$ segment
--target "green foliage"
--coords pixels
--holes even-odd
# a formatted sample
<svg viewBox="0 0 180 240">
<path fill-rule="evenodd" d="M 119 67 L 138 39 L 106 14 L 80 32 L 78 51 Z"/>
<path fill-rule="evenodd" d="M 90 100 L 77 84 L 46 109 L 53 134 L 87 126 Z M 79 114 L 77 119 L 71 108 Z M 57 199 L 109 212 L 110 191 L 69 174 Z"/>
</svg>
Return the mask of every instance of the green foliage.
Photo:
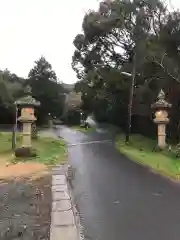
<svg viewBox="0 0 180 240">
<path fill-rule="evenodd" d="M 40 101 L 41 105 L 38 111 L 38 116 L 41 122 L 48 116 L 48 113 L 51 113 L 51 116 L 55 116 L 57 117 L 61 116 L 63 108 L 64 103 L 64 99 L 62 95 L 63 92 L 64 94 L 64 89 L 62 85 L 63 84 L 58 83 L 56 74 L 55 73 L 52 69 L 51 65 L 48 63 L 44 57 L 41 57 L 37 62 L 36 60 L 35 64 L 34 68 L 30 70 L 28 77 L 28 82 L 32 88 L 32 92 L 33 96 L 34 97 L 39 101 Z"/>
<path fill-rule="evenodd" d="M 180 43 L 180 13 L 177 9 L 170 12 L 161 0 L 134 1 L 118 0 L 114 0 L 109 3 L 101 2 L 98 12 L 90 11 L 85 15 L 82 25 L 83 27 L 83 34 L 79 34 L 75 37 L 74 44 L 76 48 L 72 60 L 72 67 L 76 71 L 79 82 L 75 85 L 75 90 L 82 92 L 83 109 L 88 112 L 94 112 L 97 118 L 116 123 L 120 113 L 122 121 L 118 123 L 123 127 L 127 117 L 127 109 L 129 102 L 129 93 L 131 85 L 131 78 L 120 73 L 125 72 L 131 73 L 135 65 L 136 72 L 132 110 L 133 115 L 150 116 L 152 111 L 150 107 L 157 95 L 158 91 L 162 88 L 168 93 L 169 99 L 173 105 L 172 113 L 172 123 L 169 128 L 174 138 L 177 131 L 178 120 L 180 116 L 177 109 L 177 104 L 180 100 L 180 65 L 179 51 Z"/>
<path fill-rule="evenodd" d="M 180 144 L 177 144 L 176 148 L 174 154 L 175 152 L 175 157 L 178 158 L 180 158 Z"/>
<path fill-rule="evenodd" d="M 35 66 L 30 70 L 29 74 L 28 79 L 23 79 L 12 73 L 8 70 L 0 71 L 0 110 L 1 114 L 0 123 L 6 123 L 4 124 L 14 123 L 15 115 L 15 109 L 14 102 L 18 99 L 24 96 L 24 90 L 26 85 L 29 84 L 32 88 L 32 93 L 35 98 L 41 102 L 41 107 L 37 110 L 36 115 L 38 115 L 38 120 L 43 123 L 50 112 L 52 116 L 57 116 L 57 117 L 61 116 L 63 109 L 65 99 L 63 93 L 68 91 L 64 90 L 63 84 L 59 83 L 56 75 L 51 66 L 43 56 L 37 61 L 35 62 Z"/>
<path fill-rule="evenodd" d="M 3 123 L 3 121 L 7 123 L 9 117 L 11 118 L 14 114 L 14 106 L 13 104 L 15 100 L 23 94 L 23 85 L 25 81 L 25 79 L 20 78 L 6 69 L 7 70 L 1 71 L 0 72 L 0 108 L 1 116 L 0 123 Z"/>
<path fill-rule="evenodd" d="M 176 152 L 172 150 L 170 153 L 167 149 L 163 150 L 156 148 L 156 142 L 139 135 L 133 135 L 131 138 L 131 144 L 127 145 L 123 140 L 125 136 L 119 135 L 116 141 L 116 148 L 122 153 L 130 159 L 140 164 L 150 168 L 157 172 L 174 179 L 179 180 L 178 177 L 180 173 L 180 166 L 179 157 L 176 156 Z M 156 151 L 153 150 L 156 149 Z"/>
<path fill-rule="evenodd" d="M 12 135 L 13 134 L 0 132 L 0 142 L 2 143 L 0 146 L 0 154 L 1 160 L 5 157 L 6 160 L 15 163 L 23 161 L 29 161 L 38 162 L 49 165 L 65 162 L 66 158 L 66 149 L 67 149 L 66 145 L 63 140 L 58 140 L 50 138 L 38 137 L 38 139 L 33 139 L 32 142 L 32 149 L 21 148 L 22 140 L 22 136 L 19 134 L 17 134 L 17 148 L 15 152 L 16 158 L 14 156 L 12 159 L 12 152 L 11 145 Z M 34 152 L 36 154 L 36 158 L 34 154 Z"/>
<path fill-rule="evenodd" d="M 37 150 L 38 155 L 37 156 L 34 160 L 35 161 L 40 162 L 44 164 L 51 165 L 62 163 L 64 163 L 66 160 L 67 149 L 66 145 L 63 140 L 55 140 L 51 138 L 39 138 L 38 140 L 34 141 L 34 145 L 33 145 Z"/>
<path fill-rule="evenodd" d="M 37 139 L 38 137 L 37 133 L 38 134 L 37 132 L 37 128 L 36 123 L 33 123 L 31 127 L 31 138 L 33 139 Z"/>
</svg>

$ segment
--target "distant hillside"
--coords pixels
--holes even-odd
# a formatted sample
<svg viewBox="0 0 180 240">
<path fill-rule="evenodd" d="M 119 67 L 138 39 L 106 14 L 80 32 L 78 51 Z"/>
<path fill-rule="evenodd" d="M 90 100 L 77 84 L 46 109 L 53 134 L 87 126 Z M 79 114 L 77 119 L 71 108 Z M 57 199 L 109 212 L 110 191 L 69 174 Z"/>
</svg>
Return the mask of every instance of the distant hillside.
<svg viewBox="0 0 180 240">
<path fill-rule="evenodd" d="M 68 91 L 72 91 L 74 88 L 74 84 L 70 84 L 62 83 L 63 87 Z"/>
</svg>

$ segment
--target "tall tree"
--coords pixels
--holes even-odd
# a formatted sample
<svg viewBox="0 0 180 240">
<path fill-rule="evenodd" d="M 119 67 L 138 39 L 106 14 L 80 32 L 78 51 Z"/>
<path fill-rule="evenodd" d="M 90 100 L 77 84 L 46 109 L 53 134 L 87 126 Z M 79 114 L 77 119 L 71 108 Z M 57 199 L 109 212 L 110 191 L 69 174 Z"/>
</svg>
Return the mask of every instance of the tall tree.
<svg viewBox="0 0 180 240">
<path fill-rule="evenodd" d="M 126 111 L 128 103 L 128 96 L 131 80 L 130 78 L 121 74 L 123 72 L 127 72 L 132 73 L 134 55 L 136 55 L 136 71 L 133 101 L 133 114 L 137 115 L 150 117 L 151 113 L 150 105 L 157 95 L 158 91 L 162 88 L 169 94 L 170 98 L 174 95 L 178 96 L 179 90 L 179 43 L 179 27 L 180 15 L 178 11 L 170 12 L 161 0 L 149 0 L 145 1 L 137 0 L 130 1 L 120 0 L 115 0 L 111 2 L 104 1 L 100 3 L 99 11 L 90 11 L 85 16 L 82 24 L 83 28 L 83 34 L 78 34 L 73 41 L 76 48 L 72 60 L 72 67 L 75 70 L 80 81 L 76 85 L 76 90 L 82 92 L 85 107 L 91 111 L 98 108 L 97 113 L 101 113 L 103 108 L 103 115 L 108 119 L 114 116 L 111 121 L 116 122 L 120 111 L 122 113 L 121 118 L 127 119 L 126 115 Z M 175 118 L 178 119 L 176 110 Z"/>
<path fill-rule="evenodd" d="M 37 61 L 35 62 L 35 66 L 30 71 L 28 77 L 28 82 L 32 88 L 32 93 L 35 98 L 41 102 L 41 106 L 39 109 L 39 115 L 41 122 L 42 120 L 43 122 L 48 115 L 48 113 L 57 117 L 61 116 L 63 105 L 63 99 L 61 93 L 65 91 L 64 90 L 63 86 L 57 81 L 57 77 L 55 73 L 52 69 L 52 67 L 50 63 L 43 57 L 42 57 Z"/>
<path fill-rule="evenodd" d="M 15 114 L 15 108 L 14 103 L 17 98 L 21 97 L 24 91 L 23 88 L 24 83 L 25 85 L 26 80 L 17 76 L 17 75 L 12 73 L 7 69 L 3 70 L 5 71 L 0 70 L 0 110 L 1 114 L 0 123 L 7 124 L 11 124 L 14 122 Z"/>
</svg>

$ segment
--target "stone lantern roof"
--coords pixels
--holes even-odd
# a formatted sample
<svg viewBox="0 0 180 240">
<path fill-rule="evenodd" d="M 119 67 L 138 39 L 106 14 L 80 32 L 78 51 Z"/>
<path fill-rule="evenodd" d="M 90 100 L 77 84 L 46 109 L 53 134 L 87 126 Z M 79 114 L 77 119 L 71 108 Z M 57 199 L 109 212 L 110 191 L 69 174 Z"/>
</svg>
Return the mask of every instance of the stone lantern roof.
<svg viewBox="0 0 180 240">
<path fill-rule="evenodd" d="M 15 102 L 15 104 L 23 107 L 31 107 L 40 106 L 40 102 L 36 100 L 36 99 L 32 97 L 31 87 L 28 84 L 25 89 L 25 96 L 19 99 Z"/>
<path fill-rule="evenodd" d="M 172 104 L 169 104 L 165 99 L 165 94 L 163 90 L 161 89 L 158 95 L 157 100 L 155 103 L 150 106 L 154 109 L 164 109 L 171 108 L 172 106 Z"/>
</svg>

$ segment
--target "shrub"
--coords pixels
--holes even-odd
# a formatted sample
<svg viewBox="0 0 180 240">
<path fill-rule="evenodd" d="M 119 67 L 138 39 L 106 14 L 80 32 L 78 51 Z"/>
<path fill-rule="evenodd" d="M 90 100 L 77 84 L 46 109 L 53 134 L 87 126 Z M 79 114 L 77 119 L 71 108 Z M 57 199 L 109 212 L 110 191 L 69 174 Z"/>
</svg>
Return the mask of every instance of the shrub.
<svg viewBox="0 0 180 240">
<path fill-rule="evenodd" d="M 33 125 L 32 123 L 31 132 L 31 139 L 35 139 L 35 141 L 38 137 L 37 136 L 37 128 L 35 122 Z"/>
<path fill-rule="evenodd" d="M 162 152 L 163 151 L 162 148 L 158 147 L 160 146 L 155 146 L 152 150 L 152 152 Z"/>
<path fill-rule="evenodd" d="M 84 122 L 79 126 L 82 128 L 90 128 L 90 124 L 89 123 L 85 121 L 86 122 Z"/>
<path fill-rule="evenodd" d="M 125 140 L 125 145 L 130 146 L 134 144 L 130 141 L 126 142 Z"/>
<path fill-rule="evenodd" d="M 23 157 L 27 158 L 32 157 L 36 157 L 37 155 L 37 154 L 36 150 L 31 148 L 25 147 L 20 147 L 22 148 L 17 148 L 15 151 L 15 156 L 18 157 Z"/>
<path fill-rule="evenodd" d="M 177 144 L 176 148 L 175 157 L 178 158 L 180 157 L 180 144 Z"/>
</svg>

